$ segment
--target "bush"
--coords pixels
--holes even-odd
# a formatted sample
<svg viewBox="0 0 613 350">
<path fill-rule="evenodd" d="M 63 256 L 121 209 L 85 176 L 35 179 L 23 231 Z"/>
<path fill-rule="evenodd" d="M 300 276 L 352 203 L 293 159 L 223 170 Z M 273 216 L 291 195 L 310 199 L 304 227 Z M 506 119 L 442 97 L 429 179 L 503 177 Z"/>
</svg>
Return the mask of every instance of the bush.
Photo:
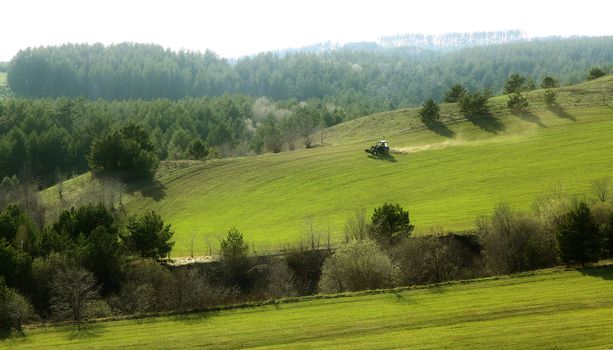
<svg viewBox="0 0 613 350">
<path fill-rule="evenodd" d="M 170 310 L 174 304 L 173 298 L 174 282 L 172 275 L 167 269 L 159 265 L 155 260 L 147 259 L 137 260 L 123 266 L 122 275 L 122 287 L 118 296 L 114 301 L 113 306 L 123 312 L 128 314 Z"/>
<path fill-rule="evenodd" d="M 477 226 L 482 238 L 485 255 L 486 268 L 491 274 L 507 274 L 555 265 L 555 237 L 545 230 L 539 221 L 534 217 L 525 213 L 514 211 L 505 203 L 500 203 L 490 218 L 485 217 L 478 220 Z"/>
<path fill-rule="evenodd" d="M 475 236 L 464 236 L 450 234 L 442 236 L 437 235 L 418 237 L 413 237 L 403 240 L 393 252 L 394 260 L 398 262 L 400 270 L 400 280 L 407 285 L 437 283 L 452 280 L 473 278 L 482 274 L 481 247 Z"/>
<path fill-rule="evenodd" d="M 390 259 L 378 246 L 374 241 L 366 240 L 361 241 L 355 241 L 341 246 L 324 262 L 319 287 L 320 293 L 332 293 L 373 289 L 389 288 L 395 285 L 398 277 L 398 268 L 392 264 Z"/>
<path fill-rule="evenodd" d="M 286 255 L 286 263 L 291 273 L 294 287 L 299 295 L 311 295 L 316 293 L 321 276 L 323 264 L 330 254 L 330 250 L 318 249 L 308 249 L 302 244 L 297 247 L 290 250 Z"/>
<path fill-rule="evenodd" d="M 160 216 L 155 211 L 151 210 L 138 215 L 129 216 L 127 227 L 129 235 L 123 238 L 129 250 L 137 254 L 143 258 L 149 258 L 160 259 L 166 257 L 170 252 L 174 244 L 171 240 L 174 233 L 171 229 L 170 224 L 165 225 Z"/>
<path fill-rule="evenodd" d="M 519 74 L 513 74 L 508 77 L 503 90 L 504 94 L 513 94 L 518 93 L 525 90 L 526 86 L 527 78 Z"/>
<path fill-rule="evenodd" d="M 542 81 L 541 86 L 542 88 L 547 89 L 557 88 L 559 85 L 558 81 L 552 77 L 550 76 L 545 76 Z"/>
</svg>

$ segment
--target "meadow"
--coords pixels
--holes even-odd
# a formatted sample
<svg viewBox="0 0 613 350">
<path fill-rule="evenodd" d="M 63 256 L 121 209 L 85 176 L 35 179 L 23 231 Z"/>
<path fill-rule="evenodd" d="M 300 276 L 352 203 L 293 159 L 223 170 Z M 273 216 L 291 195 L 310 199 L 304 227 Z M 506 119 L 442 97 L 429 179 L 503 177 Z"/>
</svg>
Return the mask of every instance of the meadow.
<svg viewBox="0 0 613 350">
<path fill-rule="evenodd" d="M 610 348 L 613 344 L 613 265 L 573 270 L 557 268 L 516 275 L 436 285 L 426 288 L 411 288 L 299 299 L 297 301 L 193 314 L 95 323 L 85 332 L 77 333 L 69 326 L 38 327 L 26 330 L 27 337 L 0 341 L 0 348 L 36 349 L 53 348 L 72 349 L 141 348 L 154 349 L 189 348 L 224 349 L 366 349 L 491 348 L 495 343 L 497 348 L 545 349 Z"/>
<path fill-rule="evenodd" d="M 506 106 L 506 97 L 501 96 L 490 99 L 493 116 L 484 118 L 465 118 L 459 113 L 455 104 L 442 104 L 442 122 L 424 126 L 417 114 L 418 109 L 402 110 L 372 115 L 342 124 L 317 134 L 316 140 L 323 145 L 312 149 L 206 162 L 194 162 L 185 167 L 159 175 L 155 186 L 124 199 L 129 213 L 154 208 L 174 228 L 176 244 L 172 256 L 188 256 L 193 239 L 195 256 L 210 253 L 207 247 L 216 247 L 220 238 L 232 227 L 239 228 L 255 250 L 274 250 L 293 242 L 312 227 L 335 243 L 342 240 L 344 223 L 357 210 L 365 209 L 368 213 L 385 202 L 397 202 L 409 211 L 417 233 L 445 230 L 464 230 L 472 228 L 476 217 L 487 214 L 503 199 L 516 208 L 528 210 L 536 198 L 555 191 L 571 195 L 589 196 L 590 180 L 613 175 L 613 139 L 613 77 L 609 76 L 595 81 L 559 89 L 558 94 L 559 105 L 552 109 L 542 103 L 542 89 L 529 93 L 530 105 L 528 112 L 512 114 Z M 369 156 L 363 150 L 380 138 L 387 139 L 394 151 L 389 158 L 381 159 Z M 53 187 L 43 194 L 47 201 L 52 201 L 57 191 Z M 71 182 L 64 184 L 65 191 L 70 192 Z"/>
</svg>

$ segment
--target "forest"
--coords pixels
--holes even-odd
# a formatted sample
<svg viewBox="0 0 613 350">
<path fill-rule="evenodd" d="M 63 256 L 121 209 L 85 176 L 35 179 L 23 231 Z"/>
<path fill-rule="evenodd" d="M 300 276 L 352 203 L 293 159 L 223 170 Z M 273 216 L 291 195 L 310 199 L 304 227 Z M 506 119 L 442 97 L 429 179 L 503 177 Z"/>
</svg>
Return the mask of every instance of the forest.
<svg viewBox="0 0 613 350">
<path fill-rule="evenodd" d="M 613 57 L 613 37 L 590 38 L 546 39 L 497 45 L 480 46 L 446 51 L 425 49 L 417 46 L 406 46 L 375 51 L 355 50 L 350 46 L 321 54 L 298 52 L 280 55 L 269 52 L 241 58 L 232 63 L 210 51 L 202 53 L 184 51 L 174 52 L 157 45 L 125 43 L 110 46 L 69 44 L 63 46 L 30 48 L 20 51 L 8 65 L 8 85 L 18 97 L 83 97 L 117 100 L 218 96 L 228 93 L 258 97 L 265 96 L 274 100 L 304 100 L 315 98 L 345 108 L 348 116 L 355 117 L 378 111 L 416 105 L 429 98 L 440 100 L 448 88 L 459 82 L 469 89 L 490 89 L 495 93 L 499 93 L 506 78 L 515 72 L 537 80 L 548 74 L 556 75 L 562 84 L 576 83 L 583 80 L 588 69 L 593 65 L 608 66 Z"/>
</svg>

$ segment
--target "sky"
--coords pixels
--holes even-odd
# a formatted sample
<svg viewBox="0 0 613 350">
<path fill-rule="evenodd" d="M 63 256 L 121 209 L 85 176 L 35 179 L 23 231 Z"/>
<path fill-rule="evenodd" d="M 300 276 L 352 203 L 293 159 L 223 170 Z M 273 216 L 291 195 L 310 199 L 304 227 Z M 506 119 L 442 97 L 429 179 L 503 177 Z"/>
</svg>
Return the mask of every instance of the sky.
<svg viewBox="0 0 613 350">
<path fill-rule="evenodd" d="M 170 1 L 102 0 L 1 0 L 0 5 L 0 61 L 8 61 L 22 48 L 69 43 L 96 43 L 110 44 L 124 42 L 155 43 L 174 50 L 185 49 L 195 51 L 212 50 L 222 57 L 238 57 L 264 51 L 300 47 L 320 42 L 329 41 L 342 43 L 356 41 L 373 41 L 382 36 L 410 33 L 441 34 L 451 32 L 465 32 L 519 29 L 530 36 L 613 35 L 611 20 L 613 0 L 551 1 L 527 0 L 500 1 L 466 0 L 376 1 L 292 0 L 232 0 L 218 1 L 174 0 Z"/>
</svg>

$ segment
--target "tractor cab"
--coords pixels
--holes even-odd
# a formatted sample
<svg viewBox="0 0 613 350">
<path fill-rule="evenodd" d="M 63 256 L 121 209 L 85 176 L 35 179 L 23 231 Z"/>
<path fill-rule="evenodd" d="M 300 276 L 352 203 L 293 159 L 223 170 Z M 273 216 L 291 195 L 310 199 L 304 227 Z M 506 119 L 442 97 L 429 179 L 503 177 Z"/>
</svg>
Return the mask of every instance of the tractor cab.
<svg viewBox="0 0 613 350">
<path fill-rule="evenodd" d="M 386 140 L 381 140 L 376 144 L 369 148 L 371 149 L 365 149 L 365 153 L 366 152 L 376 156 L 381 155 L 385 155 L 389 154 L 389 146 Z"/>
</svg>

